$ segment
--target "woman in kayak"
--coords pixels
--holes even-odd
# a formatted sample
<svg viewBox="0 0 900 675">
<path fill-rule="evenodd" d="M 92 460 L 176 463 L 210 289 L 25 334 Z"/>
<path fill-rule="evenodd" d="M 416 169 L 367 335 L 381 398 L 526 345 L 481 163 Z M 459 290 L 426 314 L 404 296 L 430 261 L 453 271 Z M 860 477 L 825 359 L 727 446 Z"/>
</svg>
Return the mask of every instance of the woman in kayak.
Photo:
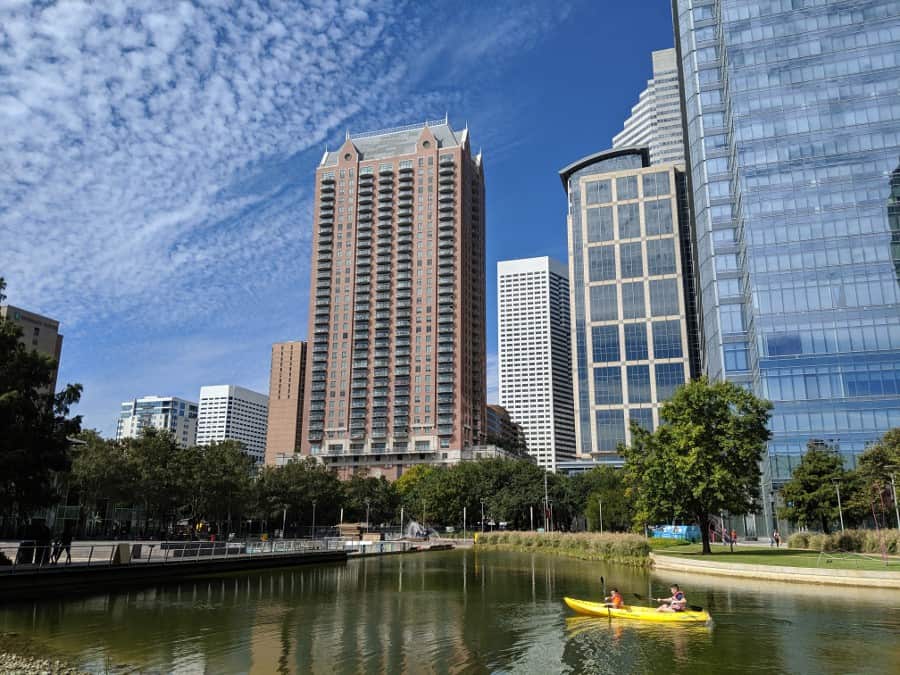
<svg viewBox="0 0 900 675">
<path fill-rule="evenodd" d="M 623 598 L 617 589 L 613 588 L 611 592 L 610 596 L 605 597 L 604 600 L 607 604 L 609 606 L 616 609 L 620 609 L 624 608 L 625 603 Z"/>
<path fill-rule="evenodd" d="M 670 588 L 672 595 L 668 598 L 657 598 L 657 601 L 664 603 L 656 609 L 659 612 L 680 612 L 684 611 L 687 605 L 686 596 L 679 588 L 677 584 L 673 584 Z"/>
</svg>

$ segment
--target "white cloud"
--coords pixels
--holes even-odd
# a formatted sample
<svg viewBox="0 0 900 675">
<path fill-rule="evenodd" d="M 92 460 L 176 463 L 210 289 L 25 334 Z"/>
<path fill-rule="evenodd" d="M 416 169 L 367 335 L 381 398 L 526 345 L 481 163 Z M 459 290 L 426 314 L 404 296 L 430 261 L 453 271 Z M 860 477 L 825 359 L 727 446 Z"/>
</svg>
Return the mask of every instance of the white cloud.
<svg viewBox="0 0 900 675">
<path fill-rule="evenodd" d="M 158 389 L 159 378 L 128 360 L 162 335 L 195 333 L 225 341 L 246 323 L 257 328 L 220 356 L 223 369 L 274 340 L 303 337 L 307 300 L 312 171 L 324 143 L 347 127 L 359 131 L 435 117 L 446 111 L 466 115 L 463 86 L 472 74 L 501 62 L 514 45 L 530 44 L 549 24 L 543 3 L 497 5 L 472 13 L 442 4 L 323 0 L 303 5 L 283 0 L 242 2 L 235 8 L 173 0 L 35 3 L 0 2 L 0 273 L 6 278 L 11 301 L 61 319 L 66 337 L 62 372 L 86 384 L 85 403 L 115 411 L 125 389 L 99 383 L 97 362 L 121 359 L 108 374 L 130 384 L 132 397 Z M 208 382 L 212 369 L 164 368 L 179 391 Z M 117 335 L 105 353 L 95 341 L 104 330 Z M 267 357 L 246 372 L 253 382 L 268 368 Z M 479 129 L 481 143 L 495 133 Z M 201 373 L 205 381 L 184 384 Z"/>
</svg>

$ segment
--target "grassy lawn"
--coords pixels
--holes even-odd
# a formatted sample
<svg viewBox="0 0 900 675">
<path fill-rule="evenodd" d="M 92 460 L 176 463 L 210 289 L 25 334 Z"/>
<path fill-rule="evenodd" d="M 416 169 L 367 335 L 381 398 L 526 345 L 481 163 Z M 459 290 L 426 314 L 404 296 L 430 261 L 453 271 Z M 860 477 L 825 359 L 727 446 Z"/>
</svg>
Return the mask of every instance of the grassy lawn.
<svg viewBox="0 0 900 675">
<path fill-rule="evenodd" d="M 718 563 L 734 563 L 828 569 L 852 569 L 882 571 L 886 570 L 900 573 L 900 558 L 889 555 L 887 566 L 878 554 L 841 553 L 830 553 L 820 554 L 815 551 L 780 548 L 773 549 L 753 546 L 736 546 L 733 553 L 725 546 L 713 544 L 711 556 L 701 556 L 701 544 L 693 544 L 653 551 L 657 555 L 663 555 L 691 559 L 706 560 Z"/>
</svg>

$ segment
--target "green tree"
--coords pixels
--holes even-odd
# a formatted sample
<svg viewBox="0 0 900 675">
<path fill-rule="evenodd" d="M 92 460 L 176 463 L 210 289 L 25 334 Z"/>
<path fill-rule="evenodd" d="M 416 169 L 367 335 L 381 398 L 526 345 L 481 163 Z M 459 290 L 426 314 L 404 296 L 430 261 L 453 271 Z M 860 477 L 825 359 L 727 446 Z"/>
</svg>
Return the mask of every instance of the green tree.
<svg viewBox="0 0 900 675">
<path fill-rule="evenodd" d="M 341 483 L 333 472 L 313 458 L 308 457 L 277 467 L 266 467 L 260 473 L 256 483 L 256 490 L 258 510 L 262 518 L 280 527 L 283 520 L 293 528 L 312 525 L 313 507 L 315 502 L 316 526 L 323 526 L 336 523 L 342 499 Z"/>
<path fill-rule="evenodd" d="M 190 512 L 189 496 L 193 488 L 190 474 L 185 472 L 186 456 L 189 451 L 179 447 L 170 432 L 146 427 L 138 438 L 128 439 L 124 442 L 125 452 L 135 474 L 134 499 L 143 502 L 146 516 L 153 519 L 158 527 L 165 527 L 176 520 L 183 510 Z"/>
<path fill-rule="evenodd" d="M 117 503 L 134 499 L 136 478 L 133 464 L 129 461 L 121 444 L 111 440 L 103 439 L 95 430 L 85 430 L 78 435 L 78 439 L 85 442 L 74 447 L 69 483 L 77 492 L 84 516 L 93 522 L 95 515 L 100 517 L 101 502 Z"/>
<path fill-rule="evenodd" d="M 595 531 L 599 530 L 601 517 L 604 531 L 627 531 L 631 527 L 635 513 L 631 503 L 625 493 L 624 475 L 622 471 L 609 466 L 601 466 L 571 478 L 571 491 L 574 507 L 586 517 L 588 530 Z"/>
<path fill-rule="evenodd" d="M 849 501 L 852 507 L 859 509 L 877 519 L 882 526 L 900 526 L 895 520 L 894 486 L 891 479 L 900 478 L 900 428 L 895 428 L 888 431 L 878 443 L 874 444 L 857 458 L 857 474 L 860 488 L 852 494 Z"/>
<path fill-rule="evenodd" d="M 224 441 L 187 449 L 179 453 L 183 478 L 187 480 L 188 488 L 185 492 L 190 515 L 195 520 L 203 519 L 216 524 L 218 532 L 223 532 L 223 526 L 232 532 L 235 517 L 239 518 L 250 501 L 255 464 L 237 441 Z"/>
<path fill-rule="evenodd" d="M 845 483 L 846 474 L 841 456 L 831 447 L 820 441 L 811 440 L 808 444 L 807 450 L 794 470 L 790 480 L 782 488 L 781 495 L 785 505 L 777 510 L 779 517 L 806 527 L 819 525 L 824 533 L 830 532 L 830 523 L 839 519 L 838 499 L 835 483 Z M 845 490 L 844 494 L 849 494 L 850 490 Z"/>
<path fill-rule="evenodd" d="M 80 432 L 81 416 L 69 417 L 70 407 L 79 401 L 82 390 L 81 385 L 68 385 L 57 394 L 47 390 L 56 364 L 53 359 L 28 348 L 21 342 L 22 330 L 10 320 L 0 320 L 0 513 L 15 520 L 23 519 L 34 510 L 55 502 L 54 476 L 69 470 L 70 464 L 68 437 Z M 5 282 L 0 277 L 0 295 L 5 288 Z"/>
<path fill-rule="evenodd" d="M 348 522 L 364 522 L 368 513 L 369 523 L 376 525 L 397 520 L 400 501 L 399 495 L 394 485 L 382 477 L 377 478 L 355 475 L 342 483 L 344 516 Z"/>
<path fill-rule="evenodd" d="M 622 449 L 625 459 L 625 474 L 629 496 L 636 506 L 636 523 L 663 522 L 676 518 L 696 523 L 701 531 L 704 553 L 710 553 L 709 540 L 710 515 L 722 512 L 745 513 L 754 511 L 759 499 L 760 465 L 770 435 L 767 426 L 771 404 L 731 382 L 709 383 L 704 377 L 677 388 L 672 398 L 659 410 L 663 422 L 654 433 L 632 425 L 632 446 Z"/>
</svg>

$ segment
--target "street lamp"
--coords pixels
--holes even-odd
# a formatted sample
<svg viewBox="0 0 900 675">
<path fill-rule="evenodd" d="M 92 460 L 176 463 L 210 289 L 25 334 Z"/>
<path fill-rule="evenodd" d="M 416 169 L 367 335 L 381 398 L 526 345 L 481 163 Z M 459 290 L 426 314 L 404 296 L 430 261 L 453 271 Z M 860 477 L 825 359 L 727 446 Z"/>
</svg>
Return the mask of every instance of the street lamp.
<svg viewBox="0 0 900 675">
<path fill-rule="evenodd" d="M 481 509 L 481 532 L 484 533 L 484 519 L 485 521 L 484 512 L 484 507 L 485 501 L 484 499 L 480 499 Z"/>
<path fill-rule="evenodd" d="M 316 528 L 315 530 L 316 518 L 316 506 L 317 500 L 314 499 L 312 502 L 312 538 L 315 539 L 315 534 Z"/>
<path fill-rule="evenodd" d="M 836 489 L 839 511 L 840 522 L 842 533 L 844 530 L 844 524 L 842 512 L 841 496 L 840 495 L 839 482 L 836 480 L 833 481 Z"/>
<path fill-rule="evenodd" d="M 370 499 L 366 497 L 365 501 L 366 505 L 366 531 L 368 534 L 370 526 L 369 524 L 370 504 Z"/>
<path fill-rule="evenodd" d="M 603 527 L 602 504 L 602 500 L 598 496 L 599 512 L 599 520 L 600 532 L 602 535 L 603 531 Z"/>
</svg>

